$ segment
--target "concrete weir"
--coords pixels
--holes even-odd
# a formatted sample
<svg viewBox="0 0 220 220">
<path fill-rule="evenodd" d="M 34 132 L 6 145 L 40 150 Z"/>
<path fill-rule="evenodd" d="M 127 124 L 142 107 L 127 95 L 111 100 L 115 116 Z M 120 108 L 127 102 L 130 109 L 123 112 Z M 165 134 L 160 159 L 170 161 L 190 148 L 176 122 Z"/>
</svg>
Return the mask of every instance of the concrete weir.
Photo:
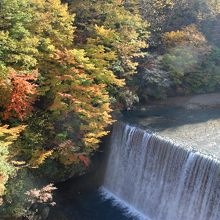
<svg viewBox="0 0 220 220">
<path fill-rule="evenodd" d="M 220 220 L 220 162 L 212 157 L 207 156 L 192 149 L 185 148 L 163 138 L 127 124 L 121 123 L 116 123 L 113 130 L 109 156 L 102 191 L 106 198 L 111 197 L 115 204 L 118 197 L 118 205 L 124 208 L 128 205 L 126 212 L 130 215 L 134 215 L 134 218 L 154 220 Z"/>
</svg>

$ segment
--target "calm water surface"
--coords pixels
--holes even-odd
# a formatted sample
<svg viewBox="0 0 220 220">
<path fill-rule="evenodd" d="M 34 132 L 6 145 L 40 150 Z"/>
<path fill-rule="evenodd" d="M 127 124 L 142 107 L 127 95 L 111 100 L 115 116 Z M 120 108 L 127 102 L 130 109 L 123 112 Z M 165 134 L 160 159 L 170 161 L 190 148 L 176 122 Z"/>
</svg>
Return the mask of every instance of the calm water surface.
<svg viewBox="0 0 220 220">
<path fill-rule="evenodd" d="M 49 219 L 52 220 L 108 220 L 133 220 L 136 218 L 132 217 L 128 217 L 124 211 L 118 207 L 114 206 L 111 200 L 103 200 L 103 199 L 98 190 L 94 191 L 76 195 L 72 195 L 72 199 L 70 193 L 67 198 L 66 195 L 62 195 L 66 197 L 62 199 L 64 200 L 62 201 L 57 202 L 57 204 L 56 208 L 52 211 Z M 62 196 L 60 192 L 59 192 L 57 196 Z"/>
</svg>

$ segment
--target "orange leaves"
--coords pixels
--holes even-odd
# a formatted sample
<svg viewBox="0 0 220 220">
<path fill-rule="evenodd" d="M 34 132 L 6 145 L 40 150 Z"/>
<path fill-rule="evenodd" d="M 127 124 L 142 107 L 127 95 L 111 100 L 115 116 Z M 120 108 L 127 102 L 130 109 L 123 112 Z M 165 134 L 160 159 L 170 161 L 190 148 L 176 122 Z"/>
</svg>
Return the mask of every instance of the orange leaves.
<svg viewBox="0 0 220 220">
<path fill-rule="evenodd" d="M 46 158 L 50 157 L 53 153 L 53 151 L 51 150 L 48 151 L 40 149 L 36 149 L 33 153 L 31 160 L 30 159 L 29 163 L 32 168 L 38 168 L 46 159 Z"/>
<path fill-rule="evenodd" d="M 85 156 L 85 155 L 81 153 L 77 153 L 78 149 L 75 145 L 71 140 L 66 140 L 68 141 L 65 141 L 59 145 L 59 151 L 61 155 L 60 159 L 61 163 L 66 164 L 64 165 L 69 165 L 73 163 L 79 163 L 81 161 L 87 167 L 88 167 L 90 162 L 89 158 Z"/>
<path fill-rule="evenodd" d="M 56 89 L 54 102 L 50 109 L 66 115 L 73 112 L 78 121 L 79 125 L 78 129 L 74 131 L 75 138 L 74 143 L 71 141 L 64 142 L 58 146 L 59 159 L 63 164 L 67 164 L 77 163 L 82 161 L 86 167 L 89 165 L 89 159 L 84 155 L 89 155 L 89 153 L 97 149 L 100 138 L 107 134 L 104 129 L 112 122 L 111 116 L 110 99 L 107 90 L 108 84 L 103 82 L 106 80 L 100 80 L 103 76 L 102 72 L 99 73 L 89 58 L 87 58 L 82 50 L 66 50 L 62 51 L 57 51 L 55 59 L 56 59 L 58 64 L 57 66 L 59 70 L 56 77 L 59 81 Z"/>
<path fill-rule="evenodd" d="M 206 46 L 207 42 L 205 37 L 204 36 L 198 29 L 196 26 L 197 25 L 190 25 L 180 30 L 168 32 L 165 33 L 162 38 L 164 46 L 168 48 L 168 49 L 170 48 L 182 46 L 201 47 L 202 47 Z"/>
<path fill-rule="evenodd" d="M 88 167 L 90 162 L 90 161 L 87 157 L 83 155 L 79 155 L 79 159 L 83 162 L 86 167 Z"/>
<path fill-rule="evenodd" d="M 66 140 L 68 141 L 65 141 L 59 145 L 59 149 L 58 150 L 61 156 L 59 158 L 61 163 L 63 163 L 65 165 L 70 165 L 74 163 L 84 162 L 82 163 L 87 167 L 88 167 L 90 162 L 89 158 L 85 156 L 85 155 L 81 153 L 77 153 L 77 151 L 80 149 L 70 140 Z"/>
<path fill-rule="evenodd" d="M 5 108 L 5 110 L 3 114 L 3 118 L 6 120 L 10 118 L 11 117 L 20 118 L 18 119 L 23 120 L 27 114 L 28 115 L 31 111 L 32 109 L 32 105 L 35 99 L 34 96 L 37 92 L 36 87 L 37 89 L 37 85 L 33 83 L 37 78 L 38 77 L 38 73 L 37 71 L 33 71 L 33 72 L 26 75 L 26 74 L 15 72 L 15 70 L 11 70 L 9 74 L 9 78 L 11 86 L 10 100 L 6 103 Z"/>
</svg>

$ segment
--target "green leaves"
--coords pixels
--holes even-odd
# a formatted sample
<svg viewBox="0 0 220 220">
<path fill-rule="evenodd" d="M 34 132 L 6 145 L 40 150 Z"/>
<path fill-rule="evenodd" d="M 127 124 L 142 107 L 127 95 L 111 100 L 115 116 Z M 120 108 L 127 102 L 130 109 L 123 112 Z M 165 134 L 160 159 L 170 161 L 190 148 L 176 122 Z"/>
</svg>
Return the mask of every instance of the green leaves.
<svg viewBox="0 0 220 220">
<path fill-rule="evenodd" d="M 136 1 L 128 1 L 128 3 L 121 1 L 104 1 L 100 0 L 91 4 L 91 1 L 85 1 L 73 3 L 72 8 L 76 13 L 76 25 L 78 28 L 76 31 L 76 38 L 78 45 L 86 50 L 87 54 L 101 69 L 106 68 L 106 69 L 115 72 L 113 73 L 122 78 L 135 73 L 137 65 L 134 61 L 134 57 L 140 57 L 142 54 L 140 49 L 148 47 L 147 46 L 146 42 L 148 38 L 148 26 L 147 22 L 143 21 L 139 13 L 138 2 Z M 136 12 L 132 14 L 131 9 Z M 82 44 L 79 39 L 83 39 Z M 127 4 L 131 2 L 131 5 Z M 113 78 L 113 75 L 109 76 Z"/>
<path fill-rule="evenodd" d="M 4 186 L 9 176 L 9 171 L 1 169 L 12 163 L 12 157 L 16 156 L 19 162 L 13 162 L 13 164 L 23 168 L 24 163 L 27 169 L 38 168 L 49 158 L 66 167 L 84 165 L 86 168 L 89 164 L 89 157 L 98 148 L 101 137 L 107 134 L 106 128 L 113 122 L 111 115 L 112 108 L 110 96 L 115 94 L 117 90 L 125 85 L 125 79 L 136 72 L 137 63 L 135 59 L 143 55 L 141 50 L 147 47 L 146 41 L 148 37 L 148 24 L 143 21 L 140 15 L 137 1 L 132 1 L 129 5 L 124 1 L 76 1 L 76 17 L 74 25 L 73 23 L 75 16 L 69 13 L 67 5 L 58 0 L 2 0 L 0 14 L 0 120 L 11 125 L 14 123 L 21 124 L 21 120 L 28 125 L 14 144 L 14 139 L 2 138 L 0 132 L 0 145 L 7 146 L 0 153 L 0 170 L 4 175 L 0 175 L 0 182 Z M 130 100 L 127 106 L 138 100 L 134 93 L 130 92 L 124 97 Z M 12 143 L 13 147 L 8 148 Z M 35 76 L 36 72 L 40 73 Z"/>
</svg>

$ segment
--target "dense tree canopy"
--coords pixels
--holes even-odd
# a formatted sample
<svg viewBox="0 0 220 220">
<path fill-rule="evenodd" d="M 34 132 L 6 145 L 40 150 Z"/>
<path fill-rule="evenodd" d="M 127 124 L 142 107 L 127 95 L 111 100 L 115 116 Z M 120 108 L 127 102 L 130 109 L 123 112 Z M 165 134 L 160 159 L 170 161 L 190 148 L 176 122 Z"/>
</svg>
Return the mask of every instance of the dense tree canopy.
<svg viewBox="0 0 220 220">
<path fill-rule="evenodd" d="M 116 105 L 117 97 L 113 102 L 113 96 L 117 90 L 125 85 L 125 77 L 136 72 L 137 63 L 135 58 L 143 55 L 141 49 L 147 47 L 147 25 L 138 13 L 133 15 L 131 10 L 135 2 L 126 4 L 121 1 L 98 1 L 93 4 L 89 1 L 75 2 L 68 8 L 66 4 L 61 4 L 60 0 L 2 0 L 0 4 L 0 97 L 0 115 L 2 135 L 1 146 L 3 152 L 0 157 L 1 185 L 1 196 L 6 192 L 4 210 L 7 210 L 7 205 L 13 198 L 12 191 L 4 191 L 4 185 L 15 170 L 33 170 L 52 160 L 59 164 L 63 164 L 63 169 L 76 165 L 80 163 L 84 166 L 89 166 L 89 157 L 97 148 L 101 137 L 107 134 L 106 127 L 113 122 L 111 114 L 112 104 Z M 14 143 L 6 144 L 10 137 L 5 137 L 5 133 L 13 135 Z M 15 206 L 14 210 L 21 210 L 20 204 Z M 9 212 L 15 214 L 12 206 Z M 104 14 L 102 6 L 108 14 Z M 20 178 L 25 178 L 20 173 Z M 9 127 L 4 126 L 9 123 Z"/>
</svg>

